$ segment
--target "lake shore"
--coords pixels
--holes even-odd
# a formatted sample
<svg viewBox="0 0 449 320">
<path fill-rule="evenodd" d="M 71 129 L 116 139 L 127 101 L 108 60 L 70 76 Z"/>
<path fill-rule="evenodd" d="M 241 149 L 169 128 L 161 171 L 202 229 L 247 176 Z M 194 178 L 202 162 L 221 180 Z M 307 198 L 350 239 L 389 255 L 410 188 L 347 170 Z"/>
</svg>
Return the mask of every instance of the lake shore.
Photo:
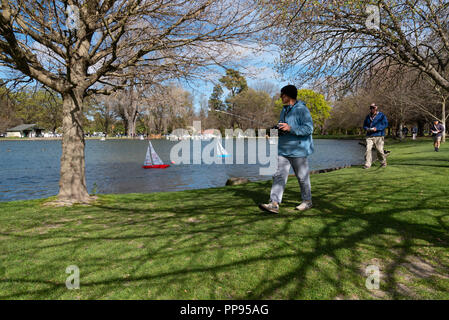
<svg viewBox="0 0 449 320">
<path fill-rule="evenodd" d="M 313 135 L 313 139 L 318 139 L 347 140 L 363 140 L 366 138 L 365 135 Z M 45 141 L 58 140 L 62 140 L 62 137 L 48 138 L 19 138 L 15 137 L 13 138 L 0 138 L 0 141 Z M 119 137 L 106 137 L 106 140 L 140 140 L 139 138 Z M 102 137 L 86 137 L 85 140 L 100 140 Z M 165 137 L 156 138 L 152 137 L 149 139 L 145 138 L 145 140 L 165 140 Z M 391 140 L 398 140 L 391 137 L 386 137 L 386 139 Z M 418 140 L 429 138 L 427 137 L 418 137 Z M 412 137 L 407 137 L 406 140 L 411 138 Z"/>
<path fill-rule="evenodd" d="M 46 138 L 42 137 L 34 138 L 19 138 L 14 137 L 12 138 L 0 138 L 0 141 L 47 141 L 58 140 L 62 140 L 62 137 L 56 137 Z M 139 140 L 139 138 L 117 137 L 107 137 L 106 140 Z M 99 140 L 102 138 L 100 137 L 86 137 L 85 140 Z M 151 140 L 156 139 L 156 138 L 151 138 Z M 162 138 L 157 138 L 159 139 L 164 139 Z"/>
<path fill-rule="evenodd" d="M 50 199 L 6 202 L 0 203 L 0 254 L 2 261 L 0 272 L 0 298 L 5 299 L 449 299 L 449 233 L 448 205 L 449 145 L 443 144 L 440 153 L 434 152 L 430 140 L 387 144 L 389 166 L 382 170 L 377 164 L 367 171 L 359 166 L 312 176 L 313 208 L 303 214 L 293 210 L 300 197 L 296 179 L 289 180 L 280 214 L 275 216 L 260 213 L 257 204 L 268 200 L 271 181 L 255 182 L 238 186 L 160 193 L 98 195 L 98 201 L 90 206 L 75 206 L 68 208 L 49 208 L 42 205 Z M 64 285 L 67 275 L 65 271 L 70 264 L 80 267 L 80 290 L 67 290 Z M 378 266 L 381 274 L 379 290 L 369 290 L 365 286 L 367 266 Z"/>
</svg>

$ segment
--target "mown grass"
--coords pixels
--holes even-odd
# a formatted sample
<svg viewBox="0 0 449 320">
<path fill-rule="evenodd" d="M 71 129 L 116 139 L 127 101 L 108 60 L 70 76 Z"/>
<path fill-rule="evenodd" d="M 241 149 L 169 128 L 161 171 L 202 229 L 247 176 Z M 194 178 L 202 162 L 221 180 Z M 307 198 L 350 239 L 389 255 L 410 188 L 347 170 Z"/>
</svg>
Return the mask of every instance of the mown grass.
<svg viewBox="0 0 449 320">
<path fill-rule="evenodd" d="M 293 210 L 300 197 L 297 181 L 290 177 L 280 215 L 274 216 L 260 213 L 256 204 L 268 200 L 271 181 L 231 187 L 167 193 L 114 195 L 100 195 L 97 203 L 90 206 L 76 206 L 69 208 L 46 208 L 43 200 L 0 203 L 0 299 L 380 299 L 449 299 L 449 182 L 449 145 L 444 145 L 439 153 L 434 153 L 430 140 L 423 141 L 388 144 L 387 148 L 392 151 L 387 168 L 381 169 L 377 166 L 367 170 L 356 167 L 312 176 L 314 208 L 302 214 Z M 380 290 L 369 291 L 365 286 L 367 265 L 378 265 L 381 275 Z M 80 270 L 80 290 L 68 290 L 64 284 L 68 276 L 65 272 L 68 265 L 77 265 Z"/>
</svg>

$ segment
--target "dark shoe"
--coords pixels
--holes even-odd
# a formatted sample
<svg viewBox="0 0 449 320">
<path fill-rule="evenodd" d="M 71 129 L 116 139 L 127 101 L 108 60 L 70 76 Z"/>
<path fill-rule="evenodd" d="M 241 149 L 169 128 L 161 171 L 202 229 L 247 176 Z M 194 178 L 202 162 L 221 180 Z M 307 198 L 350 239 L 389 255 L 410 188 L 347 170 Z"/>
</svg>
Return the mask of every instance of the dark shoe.
<svg viewBox="0 0 449 320">
<path fill-rule="evenodd" d="M 387 166 L 387 164 L 385 163 L 383 164 L 381 164 L 381 168 L 386 168 Z"/>
<path fill-rule="evenodd" d="M 275 214 L 278 214 L 279 212 L 279 205 L 272 202 L 268 203 L 270 204 L 259 204 L 259 208 L 263 211 Z"/>
<path fill-rule="evenodd" d="M 369 169 L 370 167 L 365 165 L 361 168 L 365 169 Z"/>
</svg>

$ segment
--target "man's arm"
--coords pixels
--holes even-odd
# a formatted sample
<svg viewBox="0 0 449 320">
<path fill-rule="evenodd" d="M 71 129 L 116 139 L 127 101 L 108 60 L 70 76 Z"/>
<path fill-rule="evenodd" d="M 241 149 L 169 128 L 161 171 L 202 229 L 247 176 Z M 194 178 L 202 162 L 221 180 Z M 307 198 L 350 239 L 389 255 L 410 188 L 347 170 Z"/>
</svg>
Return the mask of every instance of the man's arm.
<svg viewBox="0 0 449 320">
<path fill-rule="evenodd" d="M 301 136 L 307 136 L 313 134 L 313 121 L 309 111 L 307 108 L 301 108 L 299 112 L 298 113 L 298 117 L 294 123 L 290 126 L 290 133 L 294 135 Z"/>
<path fill-rule="evenodd" d="M 382 117 L 379 122 L 379 123 L 376 128 L 376 131 L 380 131 L 385 130 L 388 126 L 388 121 L 385 115 L 383 114 L 382 113 Z"/>
<path fill-rule="evenodd" d="M 367 116 L 364 121 L 364 122 L 363 126 L 364 130 L 368 130 L 370 129 L 369 125 L 368 116 Z"/>
</svg>

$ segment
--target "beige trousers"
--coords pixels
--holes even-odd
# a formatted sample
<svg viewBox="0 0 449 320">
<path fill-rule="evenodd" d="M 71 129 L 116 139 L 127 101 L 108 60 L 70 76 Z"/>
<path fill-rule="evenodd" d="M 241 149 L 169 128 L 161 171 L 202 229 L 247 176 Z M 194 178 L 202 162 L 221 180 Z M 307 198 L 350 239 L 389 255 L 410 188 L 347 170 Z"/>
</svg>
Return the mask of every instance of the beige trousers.
<svg viewBox="0 0 449 320">
<path fill-rule="evenodd" d="M 372 150 L 373 146 L 375 146 L 377 153 L 378 160 L 379 160 L 381 164 L 386 164 L 386 156 L 384 153 L 384 138 L 383 136 L 379 136 L 377 137 L 370 137 L 366 138 L 366 145 L 365 162 L 365 166 L 370 167 L 371 167 L 372 163 Z"/>
</svg>

